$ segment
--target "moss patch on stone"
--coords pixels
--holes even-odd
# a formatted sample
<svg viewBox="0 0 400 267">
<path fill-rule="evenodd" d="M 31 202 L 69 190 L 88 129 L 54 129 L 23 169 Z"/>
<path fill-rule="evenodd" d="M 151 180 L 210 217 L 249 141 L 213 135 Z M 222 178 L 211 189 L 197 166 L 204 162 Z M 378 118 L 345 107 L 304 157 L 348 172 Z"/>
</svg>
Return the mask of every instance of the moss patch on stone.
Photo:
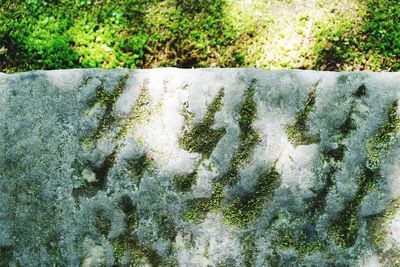
<svg viewBox="0 0 400 267">
<path fill-rule="evenodd" d="M 386 210 L 382 213 L 374 216 L 368 219 L 368 230 L 371 235 L 371 239 L 379 259 L 381 263 L 387 263 L 387 266 L 400 266 L 400 251 L 392 246 L 388 250 L 385 246 L 385 241 L 388 234 L 388 223 L 395 218 L 396 214 L 400 209 L 400 197 L 391 201 Z"/>
<path fill-rule="evenodd" d="M 258 133 L 253 129 L 252 124 L 256 118 L 257 112 L 256 104 L 254 100 L 254 96 L 256 87 L 256 81 L 252 81 L 248 89 L 245 93 L 243 101 L 239 111 L 239 122 L 238 122 L 240 131 L 239 140 L 239 145 L 237 150 L 230 162 L 228 170 L 223 176 L 219 178 L 222 184 L 227 185 L 232 185 L 236 183 L 239 179 L 239 175 L 238 171 L 239 167 L 244 165 L 249 162 L 253 153 L 254 148 L 260 141 L 260 137 Z"/>
<path fill-rule="evenodd" d="M 203 121 L 195 125 L 189 129 L 184 130 L 182 135 L 179 141 L 179 145 L 184 149 L 193 152 L 201 153 L 205 158 L 209 158 L 213 150 L 219 141 L 226 132 L 224 128 L 214 129 L 212 127 L 215 121 L 215 115 L 222 107 L 222 100 L 224 96 L 224 90 L 225 89 L 221 88 L 214 99 L 209 105 L 206 113 L 203 119 Z M 188 122 L 190 115 L 188 111 L 184 111 L 185 121 Z"/>
<path fill-rule="evenodd" d="M 308 117 L 313 108 L 315 104 L 316 96 L 316 90 L 318 86 L 319 82 L 314 85 L 311 89 L 307 100 L 304 107 L 300 112 L 296 114 L 294 124 L 287 127 L 286 132 L 291 143 L 296 146 L 309 144 L 319 142 L 319 138 L 316 136 L 310 135 L 309 131 L 309 127 L 307 123 Z"/>
<path fill-rule="evenodd" d="M 254 79 L 251 83 L 248 89 L 245 93 L 243 101 L 239 111 L 239 127 L 240 131 L 239 140 L 239 145 L 237 150 L 230 162 L 228 170 L 225 174 L 217 178 L 213 184 L 213 192 L 211 198 L 197 199 L 190 202 L 188 206 L 188 211 L 186 214 L 186 218 L 193 223 L 200 223 L 205 217 L 207 212 L 212 211 L 216 211 L 220 209 L 223 203 L 223 191 L 225 186 L 235 184 L 240 178 L 238 173 L 239 167 L 244 165 L 249 162 L 255 146 L 260 140 L 259 134 L 252 128 L 253 121 L 255 120 L 257 115 L 256 104 L 254 100 L 254 96 L 256 88 L 256 82 Z M 241 201 L 237 199 L 237 204 L 233 205 L 231 209 L 241 209 L 244 213 L 246 208 L 253 208 L 262 203 L 254 199 L 247 203 L 244 199 Z M 248 215 L 243 215 L 242 222 L 232 223 L 238 225 L 244 225 L 256 214 Z M 210 116 L 206 116 L 209 120 L 215 117 L 211 114 Z M 257 191 L 257 195 L 262 193 Z"/>
<path fill-rule="evenodd" d="M 105 210 L 96 210 L 96 214 L 95 227 L 97 228 L 98 232 L 107 237 L 108 234 L 111 228 L 111 221 L 107 216 L 107 214 L 103 211 Z"/>
<path fill-rule="evenodd" d="M 278 266 L 281 261 L 280 255 L 276 252 L 288 249 L 294 249 L 297 253 L 297 257 L 303 260 L 306 255 L 312 252 L 317 251 L 324 251 L 326 248 L 326 244 L 320 240 L 316 238 L 316 231 L 313 225 L 309 222 L 303 218 L 298 218 L 291 221 L 282 223 L 288 219 L 286 218 L 281 222 L 279 218 L 282 216 L 284 217 L 286 216 L 278 213 L 278 219 L 276 224 L 272 226 L 275 233 L 272 241 L 273 247 L 273 251 L 268 257 L 269 262 Z"/>
<path fill-rule="evenodd" d="M 380 127 L 375 135 L 370 139 L 368 141 L 366 146 L 368 154 L 367 166 L 370 170 L 374 170 L 378 169 L 384 155 L 386 155 L 390 147 L 395 141 L 398 129 L 399 129 L 399 122 L 400 120 L 397 114 L 397 101 L 392 104 L 392 105 L 388 111 L 388 118 L 386 122 Z"/>
<path fill-rule="evenodd" d="M 89 106 L 93 106 L 94 104 L 99 103 L 105 106 L 105 110 L 104 114 L 101 119 L 98 127 L 93 134 L 92 139 L 98 139 L 102 135 L 105 130 L 109 128 L 114 121 L 115 120 L 114 116 L 112 112 L 114 108 L 114 105 L 122 93 L 126 86 L 126 83 L 130 75 L 127 74 L 121 78 L 118 82 L 113 91 L 109 93 L 105 89 L 102 84 L 96 91 L 96 97 Z"/>
<path fill-rule="evenodd" d="M 13 251 L 12 247 L 6 246 L 0 246 L 0 266 L 3 267 L 9 266 L 9 263 L 11 262 L 12 254 L 13 256 Z"/>
<path fill-rule="evenodd" d="M 255 239 L 256 241 L 254 234 L 250 233 L 242 237 L 241 240 L 242 247 L 243 253 L 243 262 L 244 266 L 248 267 L 252 266 L 250 267 L 256 266 L 257 244 L 256 246 Z"/>
<path fill-rule="evenodd" d="M 268 201 L 270 199 L 274 189 L 279 185 L 279 174 L 274 167 L 272 167 L 258 177 L 258 180 L 255 186 L 253 191 L 246 195 L 241 197 L 237 197 L 228 207 L 227 209 L 223 211 L 224 218 L 228 225 L 232 225 L 236 226 L 240 228 L 244 228 L 251 223 L 258 217 Z"/>
<path fill-rule="evenodd" d="M 151 169 L 152 164 L 153 166 L 153 161 L 146 155 L 142 155 L 142 156 L 134 160 L 131 160 L 129 163 L 129 167 L 132 171 L 132 175 L 131 175 L 133 179 L 137 180 L 137 184 L 139 184 L 142 177 L 145 171 Z"/>
<path fill-rule="evenodd" d="M 345 208 L 342 211 L 332 223 L 335 235 L 341 244 L 346 247 L 352 246 L 356 240 L 360 222 L 358 217 L 359 207 L 365 196 L 375 188 L 378 181 L 383 178 L 379 175 L 379 170 L 381 162 L 387 154 L 394 142 L 399 125 L 399 118 L 397 114 L 397 102 L 394 102 L 389 109 L 387 115 L 388 117 L 385 123 L 380 127 L 375 135 L 368 140 L 366 145 L 368 156 L 365 168 L 364 169 L 358 180 L 358 189 L 354 199 L 348 201 Z"/>
<path fill-rule="evenodd" d="M 197 172 L 195 170 L 194 172 L 187 174 L 174 176 L 173 179 L 174 184 L 176 189 L 181 192 L 189 192 L 196 181 Z"/>
<path fill-rule="evenodd" d="M 205 219 L 208 212 L 220 210 L 223 202 L 223 189 L 224 189 L 222 184 L 218 182 L 213 184 L 212 194 L 210 198 L 204 198 L 191 200 L 188 204 L 187 211 L 185 214 L 185 218 L 189 221 L 194 224 L 198 224 Z"/>
<path fill-rule="evenodd" d="M 128 118 L 124 120 L 124 124 L 121 129 L 119 133 L 119 139 L 125 136 L 129 131 L 133 131 L 137 125 L 142 125 L 146 124 L 149 120 L 152 110 L 150 106 L 150 96 L 148 90 L 146 82 L 141 89 L 138 97 L 131 113 Z"/>
<path fill-rule="evenodd" d="M 123 196 L 119 202 L 119 206 L 125 214 L 125 231 L 118 237 L 111 241 L 114 249 L 114 256 L 116 265 L 118 266 L 122 265 L 123 257 L 128 257 L 129 261 L 128 266 L 138 266 L 151 264 L 149 265 L 154 266 L 162 266 L 163 260 L 156 252 L 140 244 L 136 234 L 138 223 L 136 217 L 136 209 L 130 198 L 127 196 Z"/>
</svg>

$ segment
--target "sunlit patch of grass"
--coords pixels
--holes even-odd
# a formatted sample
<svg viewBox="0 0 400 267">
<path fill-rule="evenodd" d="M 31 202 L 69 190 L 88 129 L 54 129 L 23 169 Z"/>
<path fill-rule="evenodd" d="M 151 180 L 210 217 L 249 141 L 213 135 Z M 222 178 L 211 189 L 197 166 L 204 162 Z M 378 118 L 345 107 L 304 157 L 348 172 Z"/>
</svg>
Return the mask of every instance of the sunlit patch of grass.
<svg viewBox="0 0 400 267">
<path fill-rule="evenodd" d="M 335 36 L 337 32 L 342 32 L 361 23 L 361 18 L 366 5 L 356 0 L 350 0 L 339 2 L 330 0 L 308 1 L 301 0 L 285 1 L 257 1 L 230 1 L 230 15 L 241 30 L 241 45 L 246 47 L 244 65 L 273 69 L 290 68 L 311 68 L 315 66 L 320 51 L 324 49 L 325 41 L 325 35 Z M 247 16 L 250 12 L 253 16 Z"/>
<path fill-rule="evenodd" d="M 234 0 L 200 1 L 173 0 L 159 1 L 151 0 L 81 1 L 65 0 L 61 1 L 31 0 L 7 1 L 0 8 L 0 68 L 7 72 L 22 71 L 36 69 L 54 69 L 78 67 L 126 68 L 171 66 L 178 67 L 230 67 L 249 66 L 270 69 L 294 68 L 328 70 L 398 70 L 400 66 L 398 62 L 400 29 L 397 22 L 400 16 L 400 6 L 396 0 L 346 0 L 342 1 L 328 0 L 309 1 L 305 0 L 272 1 L 254 0 L 238 1 Z"/>
</svg>

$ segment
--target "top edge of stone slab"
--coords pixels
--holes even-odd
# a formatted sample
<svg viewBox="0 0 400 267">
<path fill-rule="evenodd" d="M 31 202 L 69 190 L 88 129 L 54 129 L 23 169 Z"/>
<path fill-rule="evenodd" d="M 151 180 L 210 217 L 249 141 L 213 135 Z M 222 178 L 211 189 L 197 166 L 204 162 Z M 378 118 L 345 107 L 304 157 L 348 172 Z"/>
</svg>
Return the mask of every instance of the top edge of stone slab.
<svg viewBox="0 0 400 267">
<path fill-rule="evenodd" d="M 358 73 L 356 74 L 364 73 L 364 74 L 396 76 L 396 75 L 400 75 L 400 72 L 384 72 L 362 71 L 322 71 L 314 70 L 292 69 L 271 70 L 267 70 L 262 68 L 192 68 L 190 69 L 186 68 L 160 67 L 162 68 L 142 69 L 128 69 L 124 68 L 114 69 L 88 68 L 57 69 L 53 70 L 34 70 L 23 72 L 10 73 L 6 73 L 0 72 L 0 75 L 12 76 L 19 75 L 23 75 L 35 73 L 39 74 L 40 73 L 59 72 L 57 73 L 70 72 L 102 72 L 106 73 L 119 72 L 140 73 L 147 72 L 175 72 L 179 73 L 188 72 L 219 72 L 217 73 L 226 72 L 248 72 L 252 73 L 256 72 L 273 73 L 320 73 L 336 75 Z"/>
</svg>

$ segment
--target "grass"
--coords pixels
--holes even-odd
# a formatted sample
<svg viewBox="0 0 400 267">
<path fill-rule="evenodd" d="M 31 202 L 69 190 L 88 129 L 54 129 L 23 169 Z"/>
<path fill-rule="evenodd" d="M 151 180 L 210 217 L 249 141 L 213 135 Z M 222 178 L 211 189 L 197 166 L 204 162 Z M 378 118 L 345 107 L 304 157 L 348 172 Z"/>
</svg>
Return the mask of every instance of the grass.
<svg viewBox="0 0 400 267">
<path fill-rule="evenodd" d="M 266 1 L 259 0 L 249 1 L 219 0 L 215 1 L 173 0 L 115 0 L 4 0 L 0 8 L 0 70 L 9 73 L 38 69 L 93 68 L 146 68 L 170 66 L 187 68 L 194 67 L 234 67 L 247 66 L 271 69 L 294 68 L 326 70 L 347 70 L 398 71 L 400 67 L 398 56 L 400 49 L 400 27 L 397 22 L 400 16 L 400 4 L 394 0 L 345 0 L 340 2 L 332 0 L 318 0 L 313 2 L 302 0 L 280 1 L 276 0 Z"/>
</svg>

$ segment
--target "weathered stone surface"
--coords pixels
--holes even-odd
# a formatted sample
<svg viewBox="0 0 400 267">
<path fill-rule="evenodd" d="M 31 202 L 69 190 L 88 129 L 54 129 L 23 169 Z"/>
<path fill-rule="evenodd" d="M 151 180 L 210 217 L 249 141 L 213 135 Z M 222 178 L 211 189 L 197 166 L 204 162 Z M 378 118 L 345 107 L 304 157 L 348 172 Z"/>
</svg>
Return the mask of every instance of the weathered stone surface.
<svg viewBox="0 0 400 267">
<path fill-rule="evenodd" d="M 400 96 L 400 73 L 337 73 L 306 71 L 284 71 L 270 72 L 253 69 L 201 69 L 195 70 L 155 69 L 138 71 L 118 70 L 88 70 L 42 71 L 0 76 L 0 266 L 303 266 L 361 266 L 393 265 L 399 263 L 400 227 L 399 195 L 400 191 L 400 149 L 398 100 Z"/>
</svg>

